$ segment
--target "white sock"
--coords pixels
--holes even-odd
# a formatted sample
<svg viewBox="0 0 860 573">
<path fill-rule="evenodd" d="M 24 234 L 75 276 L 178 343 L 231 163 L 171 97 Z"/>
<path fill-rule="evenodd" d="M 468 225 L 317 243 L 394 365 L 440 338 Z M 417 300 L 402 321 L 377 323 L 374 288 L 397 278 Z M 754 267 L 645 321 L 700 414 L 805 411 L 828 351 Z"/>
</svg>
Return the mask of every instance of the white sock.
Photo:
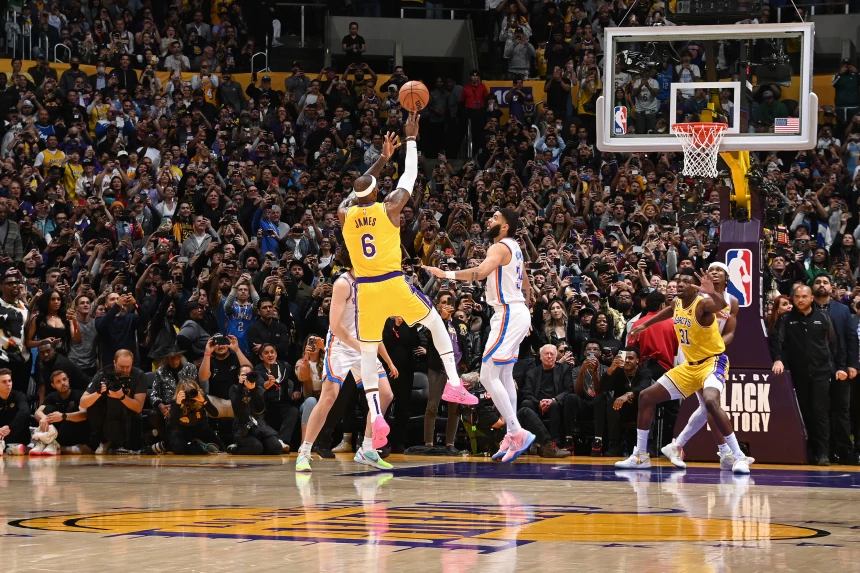
<svg viewBox="0 0 860 573">
<path fill-rule="evenodd" d="M 452 350 L 449 354 L 441 355 L 440 357 L 442 362 L 449 382 L 452 386 L 459 387 L 461 384 L 459 375 L 457 373 L 455 358 Z"/>
<path fill-rule="evenodd" d="M 506 422 L 508 434 L 518 433 L 521 427 L 516 416 L 516 410 L 512 405 L 505 387 L 499 379 L 500 368 L 490 361 L 483 364 L 481 368 L 481 382 L 485 389 L 489 391 L 491 395 L 493 403 L 499 411 Z"/>
<path fill-rule="evenodd" d="M 304 441 L 301 445 L 299 449 L 299 453 L 305 454 L 308 455 L 311 453 L 312 447 L 312 443 L 310 442 Z"/>
<path fill-rule="evenodd" d="M 374 381 L 378 380 L 377 356 L 377 345 L 367 344 L 362 344 L 361 361 L 361 369 L 362 381 L 364 382 L 365 394 L 369 408 L 369 413 L 371 424 L 375 421 L 376 417 L 381 414 L 380 407 L 379 392 L 376 384 L 366 381 Z"/>
<path fill-rule="evenodd" d="M 729 444 L 719 444 L 718 447 L 719 453 L 724 456 L 730 454 L 731 452 L 731 448 L 727 445 Z"/>
<path fill-rule="evenodd" d="M 637 452 L 641 454 L 647 454 L 648 450 L 648 444 L 649 430 L 645 430 L 637 429 Z"/>
<path fill-rule="evenodd" d="M 451 385 L 456 387 L 460 386 L 460 379 L 457 373 L 453 352 L 453 346 L 447 328 L 438 312 L 434 308 L 420 323 L 430 331 L 433 343 L 441 358 L 448 380 Z"/>
<path fill-rule="evenodd" d="M 382 414 L 380 404 L 380 394 L 378 390 L 368 391 L 365 394 L 369 409 L 369 413 L 371 424 L 373 424 L 376 418 Z"/>
<path fill-rule="evenodd" d="M 727 444 L 726 444 L 730 449 L 736 460 L 739 460 L 745 458 L 745 454 L 743 452 L 740 448 L 736 437 L 733 431 L 732 433 L 725 437 Z"/>
<path fill-rule="evenodd" d="M 362 450 L 365 452 L 375 451 L 372 444 L 372 437 L 366 437 L 363 439 L 362 446 Z"/>
</svg>

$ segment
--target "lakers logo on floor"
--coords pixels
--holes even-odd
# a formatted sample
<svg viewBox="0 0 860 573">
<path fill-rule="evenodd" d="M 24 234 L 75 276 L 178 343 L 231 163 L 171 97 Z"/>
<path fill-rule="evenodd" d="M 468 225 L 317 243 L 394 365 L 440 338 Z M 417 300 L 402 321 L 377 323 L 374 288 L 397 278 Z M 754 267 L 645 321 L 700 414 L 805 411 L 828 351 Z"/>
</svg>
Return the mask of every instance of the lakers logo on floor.
<svg viewBox="0 0 860 573">
<path fill-rule="evenodd" d="M 577 506 L 422 503 L 407 506 L 387 507 L 380 503 L 365 508 L 360 502 L 346 501 L 310 507 L 278 508 L 225 508 L 167 511 L 129 511 L 74 515 L 56 515 L 12 521 L 10 525 L 29 529 L 58 532 L 85 532 L 109 535 L 222 538 L 248 540 L 271 540 L 365 544 L 383 544 L 414 548 L 423 547 L 476 549 L 488 553 L 535 542 L 597 542 L 614 543 L 692 541 L 770 541 L 816 537 L 829 534 L 816 529 L 749 520 L 694 518 L 679 510 L 656 510 L 650 513 L 620 512 L 598 507 Z"/>
</svg>

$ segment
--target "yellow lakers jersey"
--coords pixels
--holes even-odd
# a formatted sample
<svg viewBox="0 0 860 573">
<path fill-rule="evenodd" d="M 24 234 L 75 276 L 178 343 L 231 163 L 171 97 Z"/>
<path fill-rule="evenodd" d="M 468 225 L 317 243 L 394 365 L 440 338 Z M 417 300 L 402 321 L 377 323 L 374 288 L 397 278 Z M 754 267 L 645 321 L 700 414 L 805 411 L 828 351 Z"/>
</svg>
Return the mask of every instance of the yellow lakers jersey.
<svg viewBox="0 0 860 573">
<path fill-rule="evenodd" d="M 206 78 L 201 78 L 201 83 L 200 87 L 204 92 L 204 97 L 205 101 L 214 105 L 216 104 L 216 90 L 213 83 L 209 77 L 204 77 Z"/>
<path fill-rule="evenodd" d="M 111 107 L 109 104 L 104 104 L 100 105 L 94 105 L 90 114 L 89 130 L 92 136 L 95 134 L 95 128 L 99 121 L 104 120 L 108 120 Z"/>
<path fill-rule="evenodd" d="M 384 204 L 378 202 L 366 205 L 356 205 L 350 208 L 346 215 L 343 228 L 344 241 L 352 261 L 354 277 L 374 277 L 401 270 L 401 250 L 400 229 L 391 223 Z"/>
<path fill-rule="evenodd" d="M 43 155 L 43 161 L 42 165 L 43 175 L 47 173 L 50 168 L 56 166 L 61 166 L 65 165 L 65 153 L 58 149 L 52 151 L 46 148 L 42 151 Z"/>
<path fill-rule="evenodd" d="M 70 199 L 75 200 L 76 198 L 76 192 L 75 192 L 77 180 L 84 175 L 84 169 L 81 164 L 75 165 L 67 162 L 63 181 L 69 197 Z"/>
<path fill-rule="evenodd" d="M 684 309 L 682 299 L 676 298 L 673 318 L 674 328 L 681 347 L 688 362 L 697 362 L 709 357 L 721 354 L 725 351 L 725 347 L 716 317 L 710 326 L 705 327 L 699 324 L 696 319 L 696 307 L 705 299 L 699 295 L 689 307 Z"/>
</svg>

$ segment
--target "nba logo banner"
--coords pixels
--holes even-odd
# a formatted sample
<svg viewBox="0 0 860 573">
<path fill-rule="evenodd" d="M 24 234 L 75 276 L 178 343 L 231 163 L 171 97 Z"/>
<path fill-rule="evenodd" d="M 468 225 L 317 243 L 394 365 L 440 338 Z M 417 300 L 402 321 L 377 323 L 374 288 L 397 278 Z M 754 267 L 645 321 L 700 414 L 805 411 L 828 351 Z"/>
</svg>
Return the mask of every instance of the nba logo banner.
<svg viewBox="0 0 860 573">
<path fill-rule="evenodd" d="M 753 267 L 752 252 L 748 249 L 729 249 L 726 253 L 726 257 L 725 262 L 729 270 L 727 290 L 730 294 L 737 298 L 740 307 L 749 307 L 752 303 L 752 275 Z"/>
<path fill-rule="evenodd" d="M 625 135 L 627 132 L 627 108 L 623 106 L 616 106 L 614 109 L 614 135 Z"/>
</svg>

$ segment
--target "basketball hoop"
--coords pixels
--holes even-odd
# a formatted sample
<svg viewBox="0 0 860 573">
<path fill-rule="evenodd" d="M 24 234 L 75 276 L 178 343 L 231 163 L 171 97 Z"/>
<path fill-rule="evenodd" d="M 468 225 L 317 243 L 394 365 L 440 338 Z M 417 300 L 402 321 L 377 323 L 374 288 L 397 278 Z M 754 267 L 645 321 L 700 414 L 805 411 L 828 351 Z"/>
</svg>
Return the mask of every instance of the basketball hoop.
<svg viewBox="0 0 860 573">
<path fill-rule="evenodd" d="M 681 142 L 684 153 L 684 162 L 683 175 L 690 177 L 706 177 L 713 178 L 718 175 L 717 160 L 720 144 L 724 134 L 728 128 L 728 124 L 703 122 L 692 122 L 688 123 L 678 123 L 673 126 L 674 133 Z"/>
</svg>

